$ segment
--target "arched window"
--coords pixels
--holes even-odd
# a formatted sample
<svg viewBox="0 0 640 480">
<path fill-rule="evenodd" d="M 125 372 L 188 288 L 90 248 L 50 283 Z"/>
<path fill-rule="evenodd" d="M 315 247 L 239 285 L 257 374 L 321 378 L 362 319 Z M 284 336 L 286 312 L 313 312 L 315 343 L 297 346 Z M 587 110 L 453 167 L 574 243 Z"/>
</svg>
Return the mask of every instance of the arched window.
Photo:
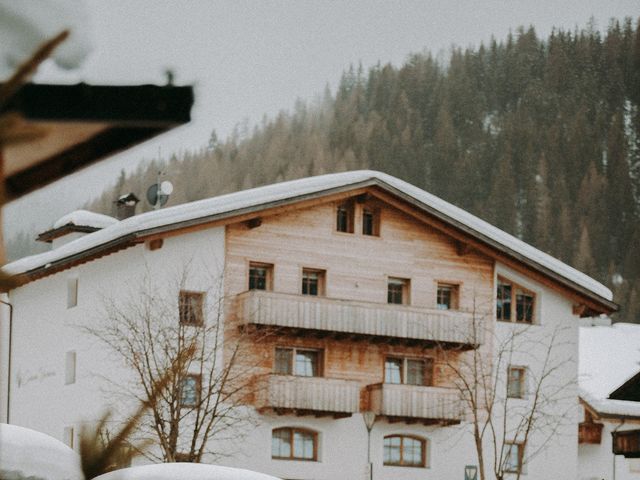
<svg viewBox="0 0 640 480">
<path fill-rule="evenodd" d="M 426 467 L 426 440 L 418 437 L 403 435 L 390 435 L 383 438 L 384 442 L 383 461 L 384 465 L 397 466 Z"/>
<path fill-rule="evenodd" d="M 299 428 L 284 427 L 272 430 L 272 458 L 277 459 L 289 459 L 311 461 L 317 461 L 317 452 L 318 436 L 317 432 L 310 430 Z"/>
</svg>

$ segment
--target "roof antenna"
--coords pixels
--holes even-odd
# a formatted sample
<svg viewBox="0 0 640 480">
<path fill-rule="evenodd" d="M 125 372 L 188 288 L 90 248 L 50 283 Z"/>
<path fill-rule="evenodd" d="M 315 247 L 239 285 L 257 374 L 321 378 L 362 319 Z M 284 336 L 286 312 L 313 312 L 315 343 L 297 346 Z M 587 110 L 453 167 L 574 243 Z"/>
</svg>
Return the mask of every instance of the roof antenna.
<svg viewBox="0 0 640 480">
<path fill-rule="evenodd" d="M 169 180 L 161 181 L 162 176 L 166 175 L 166 173 L 159 170 L 156 179 L 156 183 L 152 184 L 147 190 L 146 195 L 148 202 L 152 205 L 154 210 L 158 210 L 167 203 L 168 199 L 174 188 L 172 183 Z M 159 146 L 159 158 L 161 158 L 161 150 Z"/>
</svg>

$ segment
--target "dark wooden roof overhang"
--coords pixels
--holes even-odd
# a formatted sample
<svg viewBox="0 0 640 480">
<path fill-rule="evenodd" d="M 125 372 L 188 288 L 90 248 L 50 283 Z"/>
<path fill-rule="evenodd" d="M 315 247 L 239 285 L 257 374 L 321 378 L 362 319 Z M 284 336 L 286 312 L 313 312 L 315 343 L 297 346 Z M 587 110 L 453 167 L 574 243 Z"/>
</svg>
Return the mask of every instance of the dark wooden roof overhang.
<svg viewBox="0 0 640 480">
<path fill-rule="evenodd" d="M 573 298 L 584 307 L 580 316 L 611 313 L 618 310 L 617 304 L 578 284 L 530 258 L 454 219 L 431 206 L 420 201 L 377 178 L 372 178 L 363 181 L 317 191 L 205 216 L 139 231 L 108 243 L 113 245 L 130 242 L 129 246 L 150 239 L 181 234 L 208 226 L 215 226 L 225 223 L 246 221 L 255 218 L 285 212 L 295 203 L 297 208 L 304 208 L 322 199 L 326 201 L 337 200 L 364 194 L 369 192 L 402 209 L 409 214 L 429 223 L 455 239 L 491 257 L 496 258 L 512 267 L 533 275 L 537 280 L 551 284 Z M 48 267 L 51 272 L 70 267 L 75 258 L 69 257 L 58 261 Z M 100 246 L 72 256 L 77 258 L 91 257 L 102 251 L 104 246 Z M 25 274 L 29 279 L 34 275 L 41 276 L 45 267 L 40 267 Z"/>
<path fill-rule="evenodd" d="M 640 401 L 640 372 L 639 372 L 629 379 L 620 386 L 609 395 L 609 399 L 632 401 Z"/>
<path fill-rule="evenodd" d="M 80 226 L 69 223 L 57 228 L 46 231 L 38 235 L 36 240 L 42 242 L 51 243 L 55 239 L 74 232 L 85 233 L 91 233 L 101 229 L 102 228 L 87 226 Z"/>
<path fill-rule="evenodd" d="M 74 172 L 96 161 L 119 152 L 190 121 L 190 113 L 194 99 L 192 87 L 160 86 L 147 85 L 137 86 L 98 86 L 83 84 L 69 85 L 26 84 L 0 109 L 0 115 L 4 116 L 6 130 L 3 134 L 1 153 L 3 157 L 7 200 L 14 199 Z"/>
</svg>

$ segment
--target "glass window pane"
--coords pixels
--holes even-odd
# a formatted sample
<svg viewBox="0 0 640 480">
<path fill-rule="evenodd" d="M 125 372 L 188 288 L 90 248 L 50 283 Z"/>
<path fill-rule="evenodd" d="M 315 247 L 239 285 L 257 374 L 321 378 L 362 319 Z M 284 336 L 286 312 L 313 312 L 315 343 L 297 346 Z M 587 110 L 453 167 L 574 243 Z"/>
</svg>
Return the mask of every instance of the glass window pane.
<svg viewBox="0 0 640 480">
<path fill-rule="evenodd" d="M 497 319 L 507 321 L 511 320 L 511 285 L 499 281 L 497 289 L 497 296 L 496 303 Z"/>
<path fill-rule="evenodd" d="M 521 290 L 516 290 L 516 320 L 520 322 L 524 322 L 531 323 L 533 319 L 533 312 L 534 298 L 532 294 L 525 292 Z"/>
<path fill-rule="evenodd" d="M 195 376 L 188 376 L 182 379 L 181 398 L 181 406 L 193 407 L 198 403 L 199 378 Z"/>
<path fill-rule="evenodd" d="M 272 457 L 276 457 L 289 458 L 291 457 L 291 429 L 279 429 L 272 432 Z"/>
<path fill-rule="evenodd" d="M 267 290 L 268 267 L 252 266 L 251 265 L 249 275 L 249 288 L 250 290 L 254 289 L 259 290 Z"/>
<path fill-rule="evenodd" d="M 521 368 L 509 368 L 508 375 L 508 379 L 507 396 L 513 398 L 523 398 L 524 394 L 524 370 Z"/>
<path fill-rule="evenodd" d="M 276 348 L 275 362 L 275 366 L 274 370 L 276 374 L 291 375 L 292 373 L 292 367 L 293 351 L 292 349 Z"/>
<path fill-rule="evenodd" d="M 438 286 L 437 297 L 437 309 L 448 310 L 452 308 L 452 286 Z"/>
<path fill-rule="evenodd" d="M 412 385 L 424 385 L 425 381 L 425 363 L 423 360 L 419 360 L 407 359 L 407 378 L 406 383 Z"/>
<path fill-rule="evenodd" d="M 319 356 L 317 351 L 306 351 L 296 351 L 295 366 L 295 374 L 299 376 L 303 376 L 312 377 L 318 376 L 318 360 Z"/>
<path fill-rule="evenodd" d="M 401 460 L 401 438 L 397 436 L 384 438 L 383 453 L 383 464 L 400 464 Z"/>
<path fill-rule="evenodd" d="M 302 459 L 314 459 L 314 441 L 315 435 L 309 432 L 294 431 L 294 457 Z"/>
<path fill-rule="evenodd" d="M 519 448 L 519 444 L 504 444 L 504 472 L 518 472 L 520 467 Z"/>
<path fill-rule="evenodd" d="M 423 456 L 422 452 L 423 446 L 423 442 L 419 440 L 411 438 L 405 437 L 403 439 L 403 446 L 402 450 L 403 464 L 408 465 L 422 465 L 422 460 Z"/>
<path fill-rule="evenodd" d="M 302 288 L 302 294 L 307 295 L 312 295 L 317 296 L 319 291 L 320 274 L 317 272 L 305 270 L 303 271 Z"/>
<path fill-rule="evenodd" d="M 388 358 L 385 362 L 385 383 L 398 384 L 402 383 L 402 359 Z"/>
</svg>

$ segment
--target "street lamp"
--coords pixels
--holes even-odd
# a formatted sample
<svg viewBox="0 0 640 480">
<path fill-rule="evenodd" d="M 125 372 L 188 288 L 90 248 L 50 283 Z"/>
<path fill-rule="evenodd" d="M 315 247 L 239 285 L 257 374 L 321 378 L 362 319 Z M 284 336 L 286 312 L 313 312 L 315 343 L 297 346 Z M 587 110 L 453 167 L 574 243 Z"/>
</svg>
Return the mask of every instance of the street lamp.
<svg viewBox="0 0 640 480">
<path fill-rule="evenodd" d="M 366 411 L 361 413 L 366 427 L 368 436 L 367 453 L 367 459 L 369 470 L 369 479 L 372 480 L 373 478 L 373 471 L 370 452 L 371 444 L 371 431 L 375 422 L 376 418 L 376 414 L 370 411 Z"/>
</svg>

